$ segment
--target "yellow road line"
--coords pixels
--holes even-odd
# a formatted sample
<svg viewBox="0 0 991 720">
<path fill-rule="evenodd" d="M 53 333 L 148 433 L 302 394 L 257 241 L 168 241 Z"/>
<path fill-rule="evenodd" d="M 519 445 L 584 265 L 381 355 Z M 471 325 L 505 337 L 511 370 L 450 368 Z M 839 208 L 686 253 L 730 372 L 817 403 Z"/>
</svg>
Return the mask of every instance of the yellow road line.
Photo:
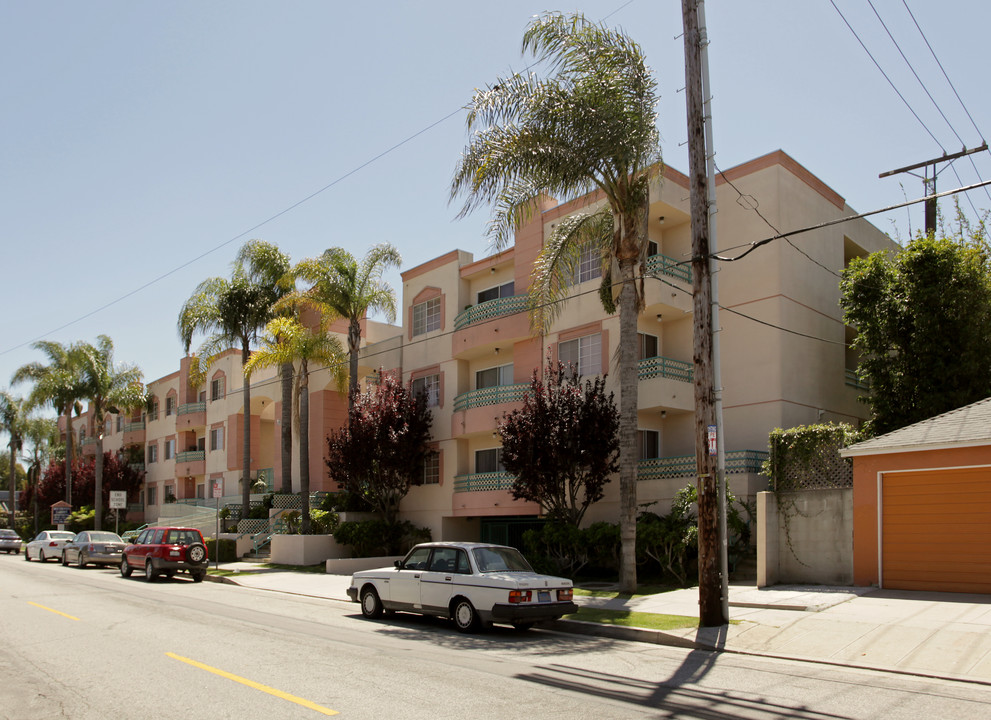
<svg viewBox="0 0 991 720">
<path fill-rule="evenodd" d="M 178 655 L 167 651 L 167 656 L 203 670 L 293 703 L 297 704 L 328 716 L 339 714 L 338 712 L 321 706 L 299 697 L 253 681 Z"/>
<path fill-rule="evenodd" d="M 79 618 L 75 617 L 51 608 L 29 601 L 28 600 L 28 604 L 32 605 L 39 608 L 43 609 L 52 613 L 57 614 L 72 620 L 79 621 Z"/>
</svg>

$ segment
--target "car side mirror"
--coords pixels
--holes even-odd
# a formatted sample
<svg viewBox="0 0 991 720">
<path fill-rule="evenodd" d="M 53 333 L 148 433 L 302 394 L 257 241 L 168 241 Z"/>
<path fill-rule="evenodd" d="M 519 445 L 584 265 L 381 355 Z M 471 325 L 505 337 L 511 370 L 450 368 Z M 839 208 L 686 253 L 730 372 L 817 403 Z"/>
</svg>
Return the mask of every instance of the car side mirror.
<svg viewBox="0 0 991 720">
<path fill-rule="evenodd" d="M 402 562 L 401 560 L 397 560 L 393 562 L 396 569 L 402 569 Z"/>
<path fill-rule="evenodd" d="M 135 536 L 133 539 L 132 537 L 129 541 L 130 544 L 137 544 L 137 539 Z"/>
</svg>

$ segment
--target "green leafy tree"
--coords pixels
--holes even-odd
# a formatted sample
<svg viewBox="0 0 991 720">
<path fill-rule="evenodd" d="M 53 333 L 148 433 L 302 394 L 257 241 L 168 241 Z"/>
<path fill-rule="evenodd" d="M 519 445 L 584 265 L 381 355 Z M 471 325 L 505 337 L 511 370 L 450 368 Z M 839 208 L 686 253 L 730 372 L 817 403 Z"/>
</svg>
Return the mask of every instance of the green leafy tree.
<svg viewBox="0 0 991 720">
<path fill-rule="evenodd" d="M 843 274 L 841 288 L 845 322 L 858 329 L 852 346 L 860 355 L 858 375 L 870 385 L 871 393 L 860 398 L 870 406 L 872 416 L 864 428 L 869 435 L 885 433 L 991 396 L 991 270 L 986 246 L 977 241 L 919 236 L 895 255 L 880 252 L 852 261 Z"/>
<path fill-rule="evenodd" d="M 331 434 L 327 440 L 328 451 L 326 461 L 330 478 L 343 490 L 363 496 L 380 515 L 382 520 L 391 525 L 396 523 L 400 502 L 412 486 L 423 484 L 423 462 L 434 453 L 429 447 L 431 416 L 424 395 L 412 393 L 411 386 L 405 386 L 392 373 L 380 371 L 380 383 L 357 395 L 349 413 L 349 425 Z"/>
<path fill-rule="evenodd" d="M 289 256 L 281 251 L 277 245 L 260 240 L 250 240 L 241 247 L 235 260 L 242 265 L 251 281 L 262 286 L 271 288 L 273 297 L 277 299 L 284 297 L 295 290 L 295 282 L 292 276 L 292 264 Z M 285 493 L 292 493 L 292 435 L 293 431 L 292 412 L 293 375 L 294 367 L 291 361 L 279 366 L 282 399 L 280 431 L 281 435 L 281 490 Z"/>
<path fill-rule="evenodd" d="M 545 510 L 549 520 L 579 526 L 589 506 L 603 497 L 605 485 L 618 468 L 618 436 L 619 416 L 612 393 L 606 394 L 604 377 L 582 380 L 575 369 L 566 370 L 561 363 L 553 364 L 549 360 L 542 377 L 535 370 L 521 408 L 509 414 L 499 428 L 503 467 L 514 476 L 511 490 L 514 498 L 539 503 Z"/>
<path fill-rule="evenodd" d="M 467 124 L 472 136 L 455 171 L 450 195 L 467 194 L 461 217 L 485 203 L 495 206 L 489 232 L 498 250 L 509 244 L 516 229 L 534 213 L 541 195 L 569 198 L 599 191 L 604 202 L 582 209 L 557 223 L 535 263 L 528 299 L 533 330 L 544 331 L 560 311 L 583 251 L 592 250 L 602 261 L 604 291 L 600 294 L 609 313 L 617 297 L 620 321 L 618 372 L 620 385 L 620 526 L 622 539 L 621 588 L 632 592 L 636 585 L 636 499 L 638 378 L 637 373 L 637 318 L 643 307 L 650 174 L 659 170 L 660 152 L 655 111 L 657 100 L 656 85 L 639 46 L 624 33 L 586 20 L 583 16 L 548 13 L 534 19 L 524 33 L 523 50 L 548 66 L 549 76 L 514 74 L 476 92 L 469 106 Z"/>
<path fill-rule="evenodd" d="M 299 409 L 300 485 L 300 494 L 302 502 L 301 519 L 301 534 L 309 534 L 311 517 L 309 504 L 310 484 L 309 459 L 309 395 L 308 384 L 310 362 L 323 364 L 335 374 L 339 387 L 343 387 L 345 355 L 342 345 L 336 337 L 326 334 L 324 317 L 320 315 L 320 320 L 316 328 L 305 327 L 298 317 L 277 317 L 268 323 L 262 347 L 253 353 L 244 368 L 246 381 L 257 368 L 299 364 L 293 396 Z"/>
<path fill-rule="evenodd" d="M 101 530 L 103 514 L 104 429 L 108 413 L 118 414 L 145 405 L 145 393 L 141 371 L 135 366 L 116 363 L 114 359 L 114 346 L 111 338 L 100 334 L 95 345 L 82 344 L 82 374 L 84 382 L 84 397 L 89 400 L 96 432 L 96 446 L 94 476 L 94 530 Z"/>
<path fill-rule="evenodd" d="M 103 458 L 102 506 L 105 514 L 109 503 L 109 493 L 113 490 L 126 491 L 128 502 L 137 502 L 145 473 L 131 467 L 124 458 L 107 451 Z M 65 477 L 64 466 L 59 463 L 51 462 L 44 471 L 38 483 L 25 491 L 25 502 L 35 502 L 42 508 L 47 509 L 65 495 Z M 94 507 L 96 486 L 95 475 L 96 458 L 94 457 L 75 463 L 71 479 L 74 497 L 78 498 L 80 506 Z"/>
<path fill-rule="evenodd" d="M 338 316 L 348 321 L 347 344 L 349 359 L 349 383 L 348 396 L 350 409 L 358 392 L 358 363 L 361 332 L 360 322 L 370 312 L 383 312 L 389 322 L 394 322 L 396 317 L 396 298 L 394 290 L 382 278 L 384 271 L 401 265 L 401 255 L 391 244 L 383 243 L 372 247 L 360 262 L 344 248 L 329 248 L 318 258 L 301 261 L 294 270 L 295 275 L 311 284 L 309 295 L 315 300 L 327 306 Z"/>
<path fill-rule="evenodd" d="M 73 461 L 73 437 L 71 419 L 73 410 L 78 417 L 82 410 L 80 400 L 85 394 L 82 370 L 83 361 L 79 343 L 66 346 L 54 341 L 40 341 L 32 344 L 32 348 L 42 352 L 48 357 L 48 363 L 34 362 L 22 366 L 15 371 L 12 380 L 15 384 L 25 381 L 33 381 L 33 387 L 28 396 L 28 404 L 32 408 L 50 405 L 65 418 L 65 447 L 64 458 L 66 475 L 71 478 L 71 469 Z M 72 503 L 71 491 L 72 483 L 66 483 L 66 502 Z"/>
<path fill-rule="evenodd" d="M 207 337 L 199 348 L 197 374 L 204 376 L 210 364 L 219 353 L 231 347 L 240 348 L 242 368 L 248 362 L 252 346 L 256 341 L 261 330 L 272 317 L 272 307 L 277 297 L 277 290 L 267 283 L 252 281 L 243 263 L 235 261 L 231 279 L 215 277 L 203 281 L 181 308 L 178 321 L 178 334 L 188 354 L 194 334 L 203 332 Z M 242 389 L 243 401 L 242 486 L 242 518 L 249 515 L 251 484 L 250 472 L 251 456 L 250 452 L 251 384 L 246 378 Z"/>
<path fill-rule="evenodd" d="M 8 528 L 15 529 L 15 514 L 17 479 L 17 458 L 22 446 L 26 423 L 25 402 L 23 398 L 15 397 L 5 390 L 0 392 L 0 429 L 7 433 L 8 437 L 9 475 L 9 502 L 8 507 L 9 513 Z"/>
</svg>

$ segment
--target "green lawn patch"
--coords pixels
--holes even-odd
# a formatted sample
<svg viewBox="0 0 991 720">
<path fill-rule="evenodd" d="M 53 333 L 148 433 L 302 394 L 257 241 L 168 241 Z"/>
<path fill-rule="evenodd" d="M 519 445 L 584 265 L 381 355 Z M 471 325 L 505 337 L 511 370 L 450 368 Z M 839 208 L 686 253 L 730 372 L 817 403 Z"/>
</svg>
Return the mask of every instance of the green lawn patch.
<svg viewBox="0 0 991 720">
<path fill-rule="evenodd" d="M 596 608 L 582 607 L 579 613 L 566 615 L 565 619 L 577 620 L 617 626 L 636 627 L 663 631 L 676 629 L 698 627 L 698 618 L 685 616 Z"/>
</svg>

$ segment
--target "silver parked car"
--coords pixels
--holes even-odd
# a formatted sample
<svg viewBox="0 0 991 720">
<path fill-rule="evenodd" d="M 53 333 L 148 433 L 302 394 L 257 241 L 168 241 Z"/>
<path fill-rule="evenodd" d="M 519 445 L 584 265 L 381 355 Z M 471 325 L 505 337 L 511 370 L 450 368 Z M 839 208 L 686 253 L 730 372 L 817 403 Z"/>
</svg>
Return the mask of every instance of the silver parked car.
<svg viewBox="0 0 991 720">
<path fill-rule="evenodd" d="M 84 568 L 88 564 L 119 566 L 126 546 L 121 537 L 112 532 L 102 531 L 83 531 L 62 548 L 61 559 L 63 567 L 73 563 L 80 568 Z"/>
<path fill-rule="evenodd" d="M 20 536 L 14 530 L 8 529 L 0 529 L 0 551 L 8 553 L 19 554 L 22 542 Z"/>
<path fill-rule="evenodd" d="M 29 561 L 33 558 L 45 562 L 51 559 L 58 560 L 61 556 L 61 548 L 75 537 L 75 533 L 69 531 L 47 530 L 38 534 L 35 538 L 25 545 L 25 560 Z"/>
</svg>

